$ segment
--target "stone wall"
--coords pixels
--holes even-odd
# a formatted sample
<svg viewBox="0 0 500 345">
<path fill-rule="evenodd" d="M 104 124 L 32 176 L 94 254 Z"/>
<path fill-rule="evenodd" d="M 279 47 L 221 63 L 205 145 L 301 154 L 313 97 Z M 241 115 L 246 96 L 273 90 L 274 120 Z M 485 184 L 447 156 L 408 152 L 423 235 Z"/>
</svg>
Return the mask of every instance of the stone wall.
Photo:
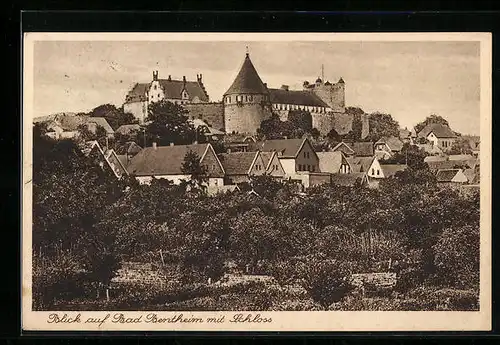
<svg viewBox="0 0 500 345">
<path fill-rule="evenodd" d="M 237 133 L 242 133 L 255 134 L 262 121 L 271 117 L 271 104 L 240 103 L 242 104 L 225 104 L 224 111 L 224 116 L 226 133 L 232 133 L 233 131 Z"/>
<path fill-rule="evenodd" d="M 125 284 L 148 285 L 152 285 L 161 287 L 165 286 L 171 279 L 167 277 L 161 267 L 155 267 L 154 265 L 146 263 L 124 262 L 111 282 L 111 286 L 114 287 Z"/>
<path fill-rule="evenodd" d="M 213 102 L 211 103 L 198 103 L 184 104 L 183 106 L 188 112 L 189 118 L 194 119 L 198 118 L 203 120 L 210 126 L 218 130 L 225 130 L 224 115 L 224 104 L 221 102 Z"/>
</svg>

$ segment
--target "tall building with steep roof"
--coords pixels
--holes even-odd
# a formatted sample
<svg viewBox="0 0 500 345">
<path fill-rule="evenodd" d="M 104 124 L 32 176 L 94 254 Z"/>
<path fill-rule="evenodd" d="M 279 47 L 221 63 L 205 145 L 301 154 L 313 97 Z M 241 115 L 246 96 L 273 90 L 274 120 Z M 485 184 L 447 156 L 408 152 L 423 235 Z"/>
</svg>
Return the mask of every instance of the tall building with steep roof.
<svg viewBox="0 0 500 345">
<path fill-rule="evenodd" d="M 232 84 L 224 94 L 223 98 L 224 106 L 224 120 L 226 133 L 249 133 L 254 134 L 260 126 L 261 122 L 271 117 L 271 106 L 269 94 L 266 84 L 263 83 L 250 59 L 248 52 L 240 70 Z"/>
<path fill-rule="evenodd" d="M 153 71 L 153 80 L 148 83 L 136 83 L 126 96 L 124 107 L 124 111 L 131 113 L 142 123 L 146 120 L 149 104 L 160 101 L 165 99 L 173 103 L 178 104 L 209 103 L 209 96 L 203 83 L 201 74 L 197 75 L 197 81 L 188 81 L 184 75 L 182 80 L 172 79 L 170 75 L 165 79 L 158 79 L 158 71 Z"/>
</svg>

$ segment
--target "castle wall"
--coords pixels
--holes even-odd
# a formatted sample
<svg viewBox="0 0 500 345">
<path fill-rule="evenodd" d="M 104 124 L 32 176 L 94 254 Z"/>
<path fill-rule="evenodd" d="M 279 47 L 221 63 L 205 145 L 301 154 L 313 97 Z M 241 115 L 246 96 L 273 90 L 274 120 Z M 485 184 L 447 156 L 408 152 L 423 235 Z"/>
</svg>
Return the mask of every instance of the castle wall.
<svg viewBox="0 0 500 345">
<path fill-rule="evenodd" d="M 142 102 L 125 103 L 123 106 L 125 114 L 126 113 L 130 113 L 134 115 L 134 117 L 138 119 L 140 123 L 143 123 L 146 117 L 147 117 L 148 108 L 148 104 L 147 100 Z"/>
<path fill-rule="evenodd" d="M 198 103 L 184 104 L 183 106 L 188 112 L 187 116 L 191 119 L 200 119 L 206 122 L 210 126 L 218 130 L 225 130 L 224 113 L 224 104 L 221 102 L 214 102 L 212 103 Z"/>
<path fill-rule="evenodd" d="M 325 85 L 320 85 L 312 88 L 313 92 L 330 107 L 332 111 L 342 113 L 345 111 L 345 91 L 344 84 L 338 83 L 339 84 Z"/>
<path fill-rule="evenodd" d="M 335 122 L 335 113 L 331 112 L 327 113 L 311 113 L 312 119 L 312 124 L 313 128 L 317 128 L 321 135 L 327 135 L 331 130 L 334 126 Z"/>
<path fill-rule="evenodd" d="M 270 107 L 269 105 L 253 104 L 243 104 L 239 105 L 226 105 L 224 108 L 224 114 L 226 133 L 244 133 L 255 134 L 260 125 L 263 120 L 270 118 L 271 114 Z"/>
</svg>

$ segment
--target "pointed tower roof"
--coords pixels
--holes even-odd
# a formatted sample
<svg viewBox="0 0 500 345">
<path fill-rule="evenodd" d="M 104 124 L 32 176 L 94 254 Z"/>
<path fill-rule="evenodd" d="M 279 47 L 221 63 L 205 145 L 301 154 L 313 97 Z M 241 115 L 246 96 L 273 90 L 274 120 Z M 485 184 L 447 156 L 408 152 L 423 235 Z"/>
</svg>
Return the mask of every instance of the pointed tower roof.
<svg viewBox="0 0 500 345">
<path fill-rule="evenodd" d="M 249 57 L 249 55 L 247 52 L 245 59 L 241 68 L 233 83 L 225 93 L 224 95 L 243 93 L 252 94 L 262 94 L 268 92 L 267 88 L 262 81 L 259 76 Z"/>
<path fill-rule="evenodd" d="M 342 77 L 341 76 L 338 82 L 339 83 L 345 83 Z"/>
</svg>

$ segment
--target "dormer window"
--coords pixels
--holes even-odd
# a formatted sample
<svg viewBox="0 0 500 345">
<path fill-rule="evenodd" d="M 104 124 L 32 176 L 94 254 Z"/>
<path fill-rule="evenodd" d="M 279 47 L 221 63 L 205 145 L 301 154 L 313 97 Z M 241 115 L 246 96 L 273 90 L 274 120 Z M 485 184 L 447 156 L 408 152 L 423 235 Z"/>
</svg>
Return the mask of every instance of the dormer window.
<svg viewBox="0 0 500 345">
<path fill-rule="evenodd" d="M 154 85 L 153 89 L 154 87 L 154 90 L 157 90 L 157 85 Z"/>
</svg>

